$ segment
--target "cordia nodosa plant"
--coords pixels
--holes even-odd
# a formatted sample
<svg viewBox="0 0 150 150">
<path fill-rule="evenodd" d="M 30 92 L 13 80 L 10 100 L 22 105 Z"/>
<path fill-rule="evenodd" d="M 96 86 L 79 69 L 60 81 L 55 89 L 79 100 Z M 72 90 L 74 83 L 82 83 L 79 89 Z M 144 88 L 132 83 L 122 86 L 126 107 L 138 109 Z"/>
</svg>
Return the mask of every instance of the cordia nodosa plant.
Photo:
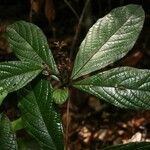
<svg viewBox="0 0 150 150">
<path fill-rule="evenodd" d="M 61 84 L 60 74 L 44 34 L 36 25 L 23 21 L 18 21 L 8 26 L 6 30 L 6 35 L 10 47 L 18 59 L 14 61 L 2 62 L 0 64 L 0 105 L 9 93 L 17 91 L 19 101 L 18 106 L 22 115 L 17 120 L 11 121 L 7 117 L 3 112 L 0 116 L 0 149 L 3 150 L 33 149 L 42 150 L 64 150 L 63 129 L 57 104 L 63 104 L 69 96 L 71 87 L 74 87 L 80 90 L 88 93 L 108 102 L 117 107 L 128 109 L 150 109 L 150 71 L 145 69 L 138 69 L 131 67 L 118 67 L 101 71 L 105 67 L 124 57 L 133 47 L 142 29 L 145 16 L 142 7 L 138 5 L 132 4 L 114 9 L 108 14 L 102 18 L 99 19 L 89 30 L 81 44 L 78 51 L 70 78 L 71 83 Z M 131 143 L 109 147 L 103 150 L 146 150 L 150 149 L 150 142 L 140 142 L 138 143 Z M 15 131 L 23 128 L 34 138 L 26 142 L 17 139 Z M 56 79 L 62 86 L 58 88 L 54 87 L 53 86 L 51 81 Z M 81 77 L 91 73 L 95 74 L 87 77 L 81 78 Z"/>
</svg>

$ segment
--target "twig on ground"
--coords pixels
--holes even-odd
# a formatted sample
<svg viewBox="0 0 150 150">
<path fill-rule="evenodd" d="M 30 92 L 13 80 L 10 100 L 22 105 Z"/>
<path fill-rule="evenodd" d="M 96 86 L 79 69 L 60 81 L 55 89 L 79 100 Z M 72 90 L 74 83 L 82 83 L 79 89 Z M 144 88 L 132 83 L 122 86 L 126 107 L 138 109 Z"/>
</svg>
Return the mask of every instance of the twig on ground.
<svg viewBox="0 0 150 150">
<path fill-rule="evenodd" d="M 76 11 L 75 10 L 70 4 L 67 0 L 64 0 L 64 1 L 72 11 L 78 20 L 80 19 L 80 18 Z"/>
<path fill-rule="evenodd" d="M 75 45 L 77 41 L 77 39 L 79 35 L 81 27 L 81 24 L 83 20 L 85 12 L 90 0 L 86 0 L 86 2 L 84 6 L 83 10 L 80 17 L 78 25 L 76 31 L 75 36 L 74 36 L 71 48 L 70 55 L 70 59 L 72 59 L 73 54 Z"/>
</svg>

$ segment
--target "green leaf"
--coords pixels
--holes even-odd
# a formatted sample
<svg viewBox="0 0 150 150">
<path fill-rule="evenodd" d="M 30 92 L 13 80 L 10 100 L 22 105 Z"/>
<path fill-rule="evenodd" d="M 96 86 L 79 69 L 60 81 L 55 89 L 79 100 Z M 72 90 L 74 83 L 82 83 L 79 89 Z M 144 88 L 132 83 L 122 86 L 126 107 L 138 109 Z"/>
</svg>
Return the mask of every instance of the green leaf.
<svg viewBox="0 0 150 150">
<path fill-rule="evenodd" d="M 36 140 L 29 138 L 27 139 L 20 139 L 16 142 L 18 142 L 18 149 L 21 150 L 41 150 L 41 148 L 39 144 L 38 144 Z"/>
<path fill-rule="evenodd" d="M 1 104 L 7 95 L 8 93 L 6 90 L 5 91 L 3 87 L 0 87 L 0 106 Z"/>
<path fill-rule="evenodd" d="M 46 37 L 45 36 L 41 30 L 40 28 L 35 25 L 34 24 L 23 21 L 18 21 L 13 24 L 8 26 L 7 28 L 6 35 L 7 35 L 10 46 L 13 50 L 18 58 L 24 61 L 27 61 L 41 64 L 45 63 L 45 64 L 49 65 L 51 72 L 55 74 L 58 74 L 58 71 L 54 60 L 50 49 L 49 48 Z"/>
<path fill-rule="evenodd" d="M 16 140 L 16 136 L 13 130 L 12 129 L 11 124 L 9 120 L 6 116 L 2 114 L 1 116 L 0 114 L 0 150 L 17 150 L 18 148 Z"/>
<path fill-rule="evenodd" d="M 24 127 L 23 123 L 21 118 L 19 118 L 11 122 L 12 126 L 12 127 L 14 130 L 15 131 L 23 129 Z"/>
<path fill-rule="evenodd" d="M 72 74 L 72 79 L 75 79 L 81 76 L 103 68 L 108 65 L 125 56 L 135 43 L 141 30 L 143 26 L 144 18 L 144 12 L 141 6 L 133 4 L 121 7 L 112 10 L 109 14 L 102 18 L 97 21 L 90 29 L 82 43 L 81 43 L 78 54 L 77 54 Z"/>
<path fill-rule="evenodd" d="M 63 88 L 65 89 L 57 89 L 54 91 L 53 92 L 53 98 L 55 103 L 58 104 L 62 104 L 66 101 L 69 96 L 69 92 L 67 88 Z"/>
<path fill-rule="evenodd" d="M 50 86 L 48 81 L 42 80 L 38 82 L 33 89 L 25 90 L 23 91 L 22 95 L 22 99 L 20 103 L 20 107 L 22 114 L 22 119 L 24 123 L 25 127 L 30 134 L 37 139 L 44 148 L 44 149 L 49 150 L 64 150 L 62 126 L 59 113 L 58 113 L 56 108 L 54 104 L 53 105 L 52 92 L 53 92 L 51 86 Z"/>
<path fill-rule="evenodd" d="M 131 143 L 119 145 L 113 146 L 107 148 L 101 149 L 104 150 L 149 150 L 150 148 L 150 142 L 138 142 L 140 143 L 136 142 L 135 143 Z"/>
<path fill-rule="evenodd" d="M 3 89 L 9 92 L 12 92 L 17 90 L 21 88 L 31 81 L 32 80 L 41 72 L 42 69 L 43 68 L 38 65 L 32 64 L 34 63 L 24 62 L 16 61 L 12 61 L 10 62 L 6 62 L 0 63 L 0 87 L 3 87 Z"/>
<path fill-rule="evenodd" d="M 119 107 L 135 109 L 142 109 L 142 108 L 146 109 L 150 109 L 150 71 L 148 70 L 142 70 L 134 68 L 128 67 L 120 67 L 103 72 L 88 78 L 80 81 L 74 84 L 75 87 L 82 90 L 94 95 L 110 103 Z"/>
</svg>

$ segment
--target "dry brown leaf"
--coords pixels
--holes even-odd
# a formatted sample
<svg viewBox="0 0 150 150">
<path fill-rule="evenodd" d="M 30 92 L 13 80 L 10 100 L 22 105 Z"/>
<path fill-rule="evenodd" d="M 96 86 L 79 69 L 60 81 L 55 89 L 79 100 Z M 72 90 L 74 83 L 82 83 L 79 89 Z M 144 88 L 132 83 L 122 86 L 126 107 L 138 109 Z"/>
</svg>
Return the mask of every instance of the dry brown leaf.
<svg viewBox="0 0 150 150">
<path fill-rule="evenodd" d="M 55 10 L 53 0 L 45 0 L 45 15 L 49 22 L 50 24 L 51 21 L 55 19 Z"/>
<path fill-rule="evenodd" d="M 31 1 L 32 9 L 35 13 L 39 13 L 41 8 L 40 9 L 41 5 L 41 0 L 29 0 Z M 44 0 L 42 0 L 42 1 L 43 1 Z"/>
<path fill-rule="evenodd" d="M 54 20 L 55 16 L 55 10 L 53 0 L 31 0 L 32 8 L 33 11 L 38 14 L 44 13 L 46 18 L 48 19 L 49 23 L 53 20 Z M 44 7 L 44 12 L 42 12 L 43 10 Z"/>
<path fill-rule="evenodd" d="M 144 56 L 143 51 L 142 53 L 139 49 L 139 51 L 137 51 L 128 56 L 125 60 L 123 60 L 122 64 L 128 66 L 133 66 L 137 64 L 143 57 Z"/>
</svg>

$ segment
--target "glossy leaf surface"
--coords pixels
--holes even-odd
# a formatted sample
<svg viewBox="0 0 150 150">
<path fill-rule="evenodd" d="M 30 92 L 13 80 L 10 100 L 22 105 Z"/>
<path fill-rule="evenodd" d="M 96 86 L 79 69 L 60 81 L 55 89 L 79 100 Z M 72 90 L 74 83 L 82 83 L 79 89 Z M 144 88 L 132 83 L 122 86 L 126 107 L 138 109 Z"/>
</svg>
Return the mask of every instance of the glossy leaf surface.
<svg viewBox="0 0 150 150">
<path fill-rule="evenodd" d="M 6 96 L 7 96 L 8 92 L 7 91 L 2 88 L 4 87 L 0 87 L 0 106 L 1 104 Z"/>
<path fill-rule="evenodd" d="M 80 81 L 74 84 L 75 87 L 81 90 L 85 91 L 98 97 L 110 103 L 119 107 L 135 109 L 150 109 L 150 71 L 148 70 L 142 70 L 129 67 L 120 67 L 103 72 L 88 78 Z"/>
<path fill-rule="evenodd" d="M 140 142 L 138 143 L 134 143 L 122 144 L 123 145 L 112 146 L 107 148 L 101 149 L 104 150 L 149 150 L 150 148 L 150 142 Z"/>
<path fill-rule="evenodd" d="M 11 124 L 9 120 L 6 116 L 2 114 L 1 116 L 0 114 L 0 150 L 16 150 L 18 149 L 16 140 L 16 136 L 11 126 Z"/>
<path fill-rule="evenodd" d="M 61 124 L 60 116 L 54 104 L 53 105 L 52 94 L 52 89 L 50 86 L 48 81 L 42 80 L 37 83 L 33 89 L 25 90 L 21 93 L 22 97 L 22 99 L 20 103 L 20 107 L 22 114 L 22 119 L 24 123 L 25 127 L 30 134 L 38 140 L 43 148 L 47 150 L 64 150 L 63 139 L 62 125 Z"/>
<path fill-rule="evenodd" d="M 0 87 L 3 87 L 3 89 L 9 92 L 12 92 L 17 90 L 21 88 L 31 81 L 32 80 L 41 72 L 42 68 L 42 67 L 39 66 L 32 63 L 27 62 L 13 61 L 11 62 L 6 62 L 0 63 Z"/>
<path fill-rule="evenodd" d="M 143 26 L 144 18 L 144 12 L 141 6 L 137 5 L 131 5 L 133 4 L 121 7 L 112 10 L 109 14 L 104 17 L 100 19 L 91 27 L 82 43 L 81 43 L 78 54 L 77 54 L 74 66 L 72 75 L 72 79 L 75 79 L 79 77 L 100 69 L 112 63 L 126 55 L 131 48 L 133 47 Z"/>
<path fill-rule="evenodd" d="M 53 93 L 53 98 L 55 103 L 58 104 L 63 104 L 67 99 L 69 95 L 69 92 L 67 88 L 63 88 L 65 89 L 56 89 Z"/>
<path fill-rule="evenodd" d="M 50 68 L 53 74 L 58 74 L 58 71 L 54 60 L 51 52 L 48 45 L 46 37 L 40 29 L 40 28 L 35 25 L 31 23 L 28 23 L 24 21 L 18 21 L 13 24 L 8 26 L 6 31 L 9 43 L 10 43 L 10 46 L 13 50 L 18 58 L 25 61 L 31 62 L 31 61 L 37 64 L 37 63 L 41 64 L 45 63 L 45 64 L 49 65 Z"/>
</svg>

